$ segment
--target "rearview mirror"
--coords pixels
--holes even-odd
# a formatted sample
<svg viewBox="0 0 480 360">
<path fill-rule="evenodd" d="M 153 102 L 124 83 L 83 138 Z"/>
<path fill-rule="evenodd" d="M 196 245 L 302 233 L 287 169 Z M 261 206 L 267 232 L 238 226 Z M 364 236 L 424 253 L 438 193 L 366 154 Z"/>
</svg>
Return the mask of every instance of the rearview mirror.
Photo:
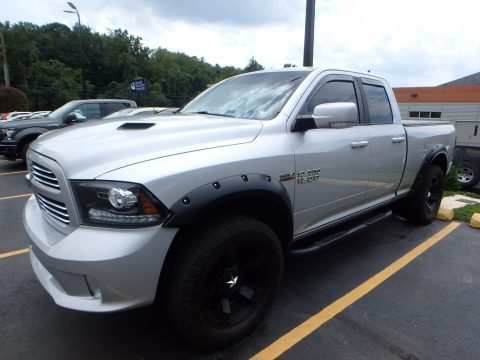
<svg viewBox="0 0 480 360">
<path fill-rule="evenodd" d="M 336 103 L 328 103 L 317 105 L 314 109 L 312 118 L 313 117 L 316 127 L 317 128 L 344 128 L 353 127 L 357 123 L 358 113 L 356 104 L 348 102 L 338 102 Z"/>
</svg>

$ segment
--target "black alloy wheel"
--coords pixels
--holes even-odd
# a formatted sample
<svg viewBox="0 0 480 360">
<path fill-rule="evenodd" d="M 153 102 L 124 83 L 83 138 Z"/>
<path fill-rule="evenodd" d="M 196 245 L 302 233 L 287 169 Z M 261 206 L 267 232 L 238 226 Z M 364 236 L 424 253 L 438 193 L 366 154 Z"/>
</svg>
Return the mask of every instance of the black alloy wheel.
<svg viewBox="0 0 480 360">
<path fill-rule="evenodd" d="M 273 301 L 274 294 L 280 283 L 283 271 L 283 249 L 277 236 L 267 225 L 256 219 L 244 215 L 232 214 L 217 217 L 215 221 L 208 222 L 191 229 L 179 238 L 166 266 L 167 275 L 166 284 L 160 295 L 167 296 L 167 315 L 175 327 L 193 344 L 199 347 L 210 350 L 224 347 L 232 344 L 248 334 L 258 325 Z"/>
<path fill-rule="evenodd" d="M 229 327 L 238 324 L 251 315 L 260 304 L 266 300 L 265 294 L 268 290 L 269 284 L 269 271 L 266 256 L 261 250 L 247 245 L 234 245 L 218 259 L 208 275 L 202 297 L 205 317 L 212 325 Z"/>
<path fill-rule="evenodd" d="M 397 214 L 415 224 L 424 225 L 430 224 L 435 218 L 440 206 L 443 197 L 444 177 L 443 169 L 436 165 L 432 165 L 425 173 L 421 182 L 413 196 L 407 197 L 402 199 L 392 206 L 392 210 Z"/>
</svg>

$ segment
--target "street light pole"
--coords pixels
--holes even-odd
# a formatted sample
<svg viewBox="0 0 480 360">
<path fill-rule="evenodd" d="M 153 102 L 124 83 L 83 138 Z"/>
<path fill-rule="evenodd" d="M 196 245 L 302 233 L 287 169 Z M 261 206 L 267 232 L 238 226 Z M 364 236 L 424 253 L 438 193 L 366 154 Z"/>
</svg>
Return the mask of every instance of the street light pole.
<svg viewBox="0 0 480 360">
<path fill-rule="evenodd" d="M 314 38 L 314 34 L 315 12 L 315 0 L 307 0 L 306 3 L 305 31 L 304 46 L 304 55 L 303 66 L 313 66 L 313 60 Z"/>
<path fill-rule="evenodd" d="M 81 24 L 80 15 L 78 10 L 75 5 L 71 2 L 67 2 L 67 4 L 74 10 L 64 10 L 64 12 L 68 13 L 72 13 L 76 14 L 78 18 L 79 32 L 79 42 L 80 50 L 82 58 L 82 78 L 83 98 L 87 98 L 86 84 L 85 73 L 85 69 L 86 57 L 83 48 L 81 30 Z"/>
</svg>

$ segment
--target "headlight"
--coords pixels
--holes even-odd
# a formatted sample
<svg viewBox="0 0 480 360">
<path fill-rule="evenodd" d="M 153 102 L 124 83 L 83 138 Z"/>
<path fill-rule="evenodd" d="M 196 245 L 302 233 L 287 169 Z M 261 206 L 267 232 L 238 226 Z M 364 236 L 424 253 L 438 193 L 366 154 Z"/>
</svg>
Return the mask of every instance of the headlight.
<svg viewBox="0 0 480 360">
<path fill-rule="evenodd" d="M 149 191 L 142 185 L 133 183 L 102 181 L 73 181 L 72 186 L 75 193 L 77 205 L 81 215 L 83 224 L 95 226 L 124 227 L 144 227 L 157 225 L 161 224 L 169 212 L 162 203 Z"/>
</svg>

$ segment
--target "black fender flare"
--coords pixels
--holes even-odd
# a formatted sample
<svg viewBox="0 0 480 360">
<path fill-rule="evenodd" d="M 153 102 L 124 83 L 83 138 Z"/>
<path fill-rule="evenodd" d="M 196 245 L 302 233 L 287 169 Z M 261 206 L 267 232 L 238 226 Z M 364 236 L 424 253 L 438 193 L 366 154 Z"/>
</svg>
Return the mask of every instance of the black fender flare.
<svg viewBox="0 0 480 360">
<path fill-rule="evenodd" d="M 163 225 L 165 227 L 178 228 L 184 225 L 191 223 L 210 210 L 232 201 L 250 197 L 259 197 L 273 201 L 288 217 L 292 222 L 292 205 L 288 194 L 284 186 L 277 180 L 268 175 L 260 174 L 243 174 L 214 181 L 199 187 L 183 196 L 169 209 L 170 214 Z"/>
<path fill-rule="evenodd" d="M 445 156 L 447 162 L 445 165 L 444 171 L 445 175 L 448 170 L 448 152 L 446 146 L 443 144 L 435 144 L 429 151 L 425 156 L 419 171 L 416 177 L 410 193 L 412 195 L 415 193 L 422 182 L 425 174 L 432 164 L 441 156 Z"/>
</svg>

